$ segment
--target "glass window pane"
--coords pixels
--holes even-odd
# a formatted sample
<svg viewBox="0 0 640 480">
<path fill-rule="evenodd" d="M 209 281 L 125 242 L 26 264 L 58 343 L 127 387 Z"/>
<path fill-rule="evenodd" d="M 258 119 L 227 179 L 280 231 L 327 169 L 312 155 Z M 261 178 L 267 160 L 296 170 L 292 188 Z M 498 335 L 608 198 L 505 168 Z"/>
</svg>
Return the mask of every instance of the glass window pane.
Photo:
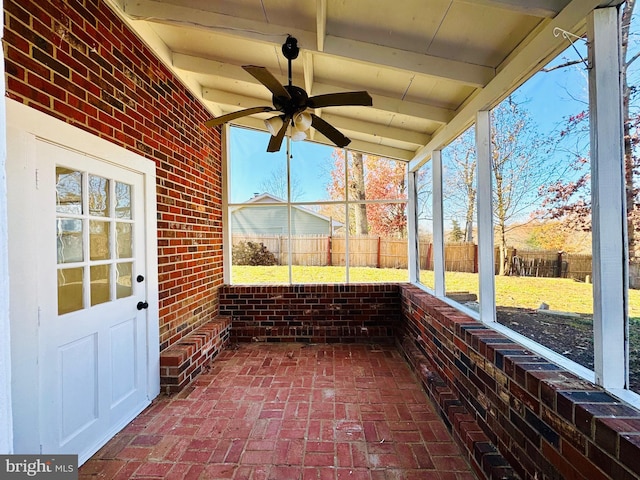
<svg viewBox="0 0 640 480">
<path fill-rule="evenodd" d="M 57 260 L 58 264 L 66 263 L 79 262 L 83 261 L 83 222 L 79 219 L 58 218 L 56 221 L 57 233 Z"/>
<path fill-rule="evenodd" d="M 349 281 L 366 283 L 387 282 L 408 282 L 408 257 L 406 227 L 406 204 L 391 203 L 351 204 L 352 209 L 350 213 L 350 232 L 355 232 L 349 236 Z M 358 222 L 362 215 L 366 216 L 370 234 L 364 235 L 358 233 Z"/>
<path fill-rule="evenodd" d="M 264 200 L 275 201 L 287 201 L 286 149 L 283 147 L 279 152 L 271 153 L 266 152 L 270 137 L 268 133 L 256 131 L 244 128 L 231 127 L 230 141 L 231 145 L 230 151 L 229 178 L 230 187 L 229 192 L 229 203 L 239 203 Z"/>
<path fill-rule="evenodd" d="M 110 299 L 110 265 L 96 265 L 90 267 L 91 295 L 91 305 L 93 306 L 102 303 L 108 302 Z"/>
<path fill-rule="evenodd" d="M 58 166 L 56 168 L 56 212 L 60 213 L 81 215 L 83 213 L 82 204 L 82 174 L 83 173 Z"/>
<path fill-rule="evenodd" d="M 335 258 L 333 247 L 337 235 L 344 231 L 344 205 L 306 205 L 292 207 L 292 235 L 291 239 L 292 259 L 292 283 L 343 283 L 346 279 L 345 265 Z"/>
<path fill-rule="evenodd" d="M 344 167 L 343 150 L 310 142 L 296 142 L 292 144 L 291 175 L 291 202 L 302 202 L 334 200 L 344 200 Z"/>
<path fill-rule="evenodd" d="M 117 258 L 129 258 L 133 257 L 133 247 L 132 228 L 132 224 L 128 223 L 116 222 L 116 236 Z"/>
<path fill-rule="evenodd" d="M 634 39 L 626 50 L 626 59 L 622 59 L 626 64 L 626 83 L 629 88 L 623 88 L 624 99 L 628 105 L 624 120 L 630 142 L 625 142 L 625 151 L 631 149 L 631 172 L 627 171 L 626 181 L 628 190 L 627 207 L 633 204 L 633 208 L 629 208 L 627 225 L 629 229 L 628 247 L 630 260 L 629 269 L 628 313 L 629 347 L 629 388 L 640 395 L 640 221 L 640 191 L 637 187 L 640 182 L 640 173 L 637 168 L 640 156 L 637 147 L 637 140 L 640 130 L 637 120 L 640 116 L 640 98 L 636 93 L 640 84 L 640 65 L 634 60 L 640 49 L 640 44 Z M 629 37 L 637 37 L 639 31 L 640 19 L 638 8 L 635 8 L 631 20 Z M 634 5 L 627 2 L 625 8 Z"/>
<path fill-rule="evenodd" d="M 348 151 L 348 183 L 347 194 L 350 201 L 375 200 L 403 200 L 407 199 L 406 182 L 406 162 L 399 161 L 353 151 Z M 338 192 L 344 190 L 344 163 L 342 151 L 337 151 L 338 159 L 332 166 L 333 185 L 339 187 Z M 334 199 L 342 199 L 335 197 Z"/>
<path fill-rule="evenodd" d="M 110 222 L 90 220 L 90 260 L 105 260 L 110 258 Z"/>
<path fill-rule="evenodd" d="M 61 269 L 57 271 L 58 293 L 58 315 L 61 315 L 83 309 L 83 267 L 76 268 Z"/>
<path fill-rule="evenodd" d="M 432 162 L 430 161 L 420 167 L 416 174 L 417 205 L 418 227 L 418 249 L 420 274 L 419 279 L 420 283 L 431 289 L 435 289 L 433 267 L 433 215 L 432 211 L 433 205 L 432 188 L 433 190 Z"/>
<path fill-rule="evenodd" d="M 105 179 L 105 178 L 93 175 L 89 175 L 89 214 L 95 216 L 101 216 L 105 217 L 109 216 L 109 180 Z"/>
<path fill-rule="evenodd" d="M 131 202 L 131 185 L 126 184 L 117 182 L 115 184 L 115 193 L 116 197 L 115 214 L 116 218 L 127 219 L 132 219 Z"/>
<path fill-rule="evenodd" d="M 445 294 L 450 298 L 470 308 L 477 308 L 479 284 L 477 251 L 476 204 L 477 181 L 476 174 L 476 160 L 474 128 L 472 126 L 445 148 L 442 152 L 444 240 L 445 278 Z"/>
<path fill-rule="evenodd" d="M 587 96 L 588 88 L 586 67 L 580 61 L 573 65 L 538 73 L 492 110 L 492 179 L 495 235 L 496 307 L 497 321 L 514 330 L 588 368 L 593 369 L 593 295 L 590 283 L 591 271 L 589 121 Z M 553 60 L 550 66 L 558 66 L 578 58 L 574 48 L 570 47 Z M 576 42 L 575 46 L 586 57 L 584 42 Z"/>
<path fill-rule="evenodd" d="M 231 213 L 232 249 L 232 277 L 235 284 L 289 283 L 287 246 L 288 242 L 288 218 L 287 207 L 283 205 L 262 206 L 254 205 L 248 205 L 241 207 L 233 207 Z"/>
<path fill-rule="evenodd" d="M 128 297 L 133 294 L 132 281 L 132 262 L 126 262 L 117 264 L 116 277 L 116 298 L 118 299 Z"/>
</svg>

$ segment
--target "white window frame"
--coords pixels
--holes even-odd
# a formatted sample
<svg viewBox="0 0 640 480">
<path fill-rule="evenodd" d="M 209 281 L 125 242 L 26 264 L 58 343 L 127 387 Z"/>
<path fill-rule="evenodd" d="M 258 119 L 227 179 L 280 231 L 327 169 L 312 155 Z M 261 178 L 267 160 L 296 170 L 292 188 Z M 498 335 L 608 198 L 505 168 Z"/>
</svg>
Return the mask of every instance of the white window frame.
<svg viewBox="0 0 640 480">
<path fill-rule="evenodd" d="M 343 147 L 345 162 L 345 198 L 341 200 L 297 201 L 291 201 L 291 163 L 293 158 L 291 154 L 291 141 L 288 135 L 285 139 L 286 147 L 287 197 L 284 202 L 275 203 L 269 202 L 263 202 L 255 206 L 264 207 L 275 206 L 287 208 L 287 216 L 288 230 L 287 234 L 288 250 L 288 285 L 302 284 L 293 280 L 292 262 L 293 252 L 291 246 L 291 234 L 292 210 L 297 207 L 305 207 L 323 205 L 337 205 L 344 206 L 348 221 L 349 206 L 353 204 L 404 204 L 407 210 L 407 243 L 411 242 L 410 220 L 412 207 L 409 200 L 411 193 L 415 188 L 412 184 L 412 176 L 408 174 L 408 161 L 388 157 L 390 160 L 405 163 L 405 180 L 407 187 L 407 199 L 376 199 L 357 201 L 350 198 L 346 189 L 348 182 L 348 155 L 352 150 Z M 222 141 L 223 163 L 222 200 L 223 216 L 226 220 L 223 224 L 223 261 L 224 269 L 223 276 L 225 284 L 233 284 L 232 269 L 232 221 L 231 213 L 233 208 L 246 205 L 246 203 L 234 203 L 229 201 L 231 189 L 231 164 L 230 143 L 231 128 L 230 124 L 225 124 L 222 129 L 223 137 Z M 349 274 L 350 270 L 350 235 L 347 222 L 345 238 L 345 283 L 350 284 Z M 411 263 L 416 259 L 410 254 L 413 250 L 408 248 L 407 282 L 410 282 L 412 268 Z M 368 155 L 365 151 L 362 155 Z"/>
<path fill-rule="evenodd" d="M 434 142 L 420 151 L 410 163 L 409 173 L 414 176 L 427 159 L 433 162 L 433 208 L 435 292 L 417 282 L 419 287 L 519 343 L 534 352 L 547 358 L 588 381 L 598 384 L 613 394 L 636 407 L 640 407 L 640 395 L 628 389 L 628 260 L 624 186 L 622 103 L 620 75 L 620 10 L 614 7 L 593 10 L 586 19 L 589 42 L 589 86 L 591 129 L 593 234 L 594 366 L 593 371 L 496 322 L 493 230 L 490 125 L 490 98 L 481 98 L 493 89 L 488 87 L 465 108 L 476 112 L 461 112 L 459 121 L 454 120 L 448 127 L 452 130 L 442 132 L 440 142 Z M 456 136 L 456 132 L 462 132 L 475 119 L 476 137 L 478 192 L 477 204 L 479 253 L 480 311 L 476 313 L 444 296 L 444 235 L 442 217 L 442 161 L 441 150 Z M 465 123 L 463 113 L 476 115 Z M 414 192 L 409 201 L 417 205 L 417 197 Z M 509 90 L 512 91 L 525 81 L 527 76 Z M 414 241 L 408 245 L 418 254 Z M 507 88 L 499 83 L 494 90 Z"/>
</svg>

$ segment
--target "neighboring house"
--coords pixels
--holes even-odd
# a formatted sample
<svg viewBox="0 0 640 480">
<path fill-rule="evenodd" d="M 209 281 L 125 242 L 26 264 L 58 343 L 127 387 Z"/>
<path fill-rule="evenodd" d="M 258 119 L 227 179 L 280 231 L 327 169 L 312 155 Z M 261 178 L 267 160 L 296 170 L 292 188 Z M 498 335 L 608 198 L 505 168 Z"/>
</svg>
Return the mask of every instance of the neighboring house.
<svg viewBox="0 0 640 480">
<path fill-rule="evenodd" d="M 242 206 L 237 206 L 230 209 L 232 234 L 253 235 L 273 235 L 288 234 L 288 210 L 285 201 L 268 193 L 255 195 Z M 291 226 L 293 235 L 325 235 L 335 234 L 343 224 L 330 217 L 320 214 L 302 206 L 292 206 L 291 213 Z"/>
</svg>

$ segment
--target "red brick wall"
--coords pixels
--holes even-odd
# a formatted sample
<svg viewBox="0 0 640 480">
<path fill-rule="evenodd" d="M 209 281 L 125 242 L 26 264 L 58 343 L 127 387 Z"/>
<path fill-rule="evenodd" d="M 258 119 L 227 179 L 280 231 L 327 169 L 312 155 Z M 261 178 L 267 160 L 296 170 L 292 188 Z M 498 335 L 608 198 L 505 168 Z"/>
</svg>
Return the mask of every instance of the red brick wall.
<svg viewBox="0 0 640 480">
<path fill-rule="evenodd" d="M 221 146 L 219 130 L 202 128 L 203 123 L 209 116 L 203 107 L 101 0 L 4 0 L 5 23 L 4 42 L 6 62 L 7 96 L 153 160 L 157 167 L 158 234 L 161 349 L 173 343 L 217 314 L 217 288 L 222 282 Z"/>
<path fill-rule="evenodd" d="M 393 284 L 352 284 L 348 285 L 244 286 L 223 286 L 220 290 L 220 314 L 232 317 L 231 341 L 239 342 L 262 341 L 278 342 L 345 343 L 360 342 L 391 343 L 395 341 L 395 332 L 399 319 L 399 287 Z"/>
<path fill-rule="evenodd" d="M 399 329 L 402 349 L 450 427 L 455 438 L 467 451 L 470 460 L 480 478 L 513 478 L 512 468 L 523 479 L 627 480 L 640 478 L 640 411 L 616 399 L 602 389 L 535 354 L 414 286 L 401 286 L 403 328 Z"/>
</svg>

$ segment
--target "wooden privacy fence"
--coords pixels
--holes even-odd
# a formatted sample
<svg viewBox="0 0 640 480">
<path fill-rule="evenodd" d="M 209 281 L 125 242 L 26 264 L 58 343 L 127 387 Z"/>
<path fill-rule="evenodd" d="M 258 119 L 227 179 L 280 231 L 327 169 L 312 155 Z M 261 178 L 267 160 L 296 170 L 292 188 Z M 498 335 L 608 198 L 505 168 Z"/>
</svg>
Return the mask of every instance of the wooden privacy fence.
<svg viewBox="0 0 640 480">
<path fill-rule="evenodd" d="M 554 251 L 529 250 L 509 248 L 507 252 L 510 275 L 541 277 L 564 277 L 584 281 L 591 273 L 591 255 L 570 254 Z M 350 236 L 348 240 L 349 244 L 349 265 L 379 268 L 408 268 L 407 239 L 372 236 Z M 297 235 L 291 237 L 292 265 L 315 266 L 341 266 L 346 264 L 346 247 L 347 239 L 343 236 L 311 235 Z M 476 244 L 461 242 L 445 244 L 445 267 L 447 271 L 478 273 L 478 249 Z M 288 264 L 289 242 L 287 235 L 248 235 L 234 234 L 232 240 L 233 244 L 250 241 L 264 244 L 275 257 L 278 264 L 283 265 Z M 433 246 L 430 237 L 419 237 L 419 264 L 421 269 L 433 270 Z M 499 273 L 499 249 L 495 248 L 495 273 Z"/>
<path fill-rule="evenodd" d="M 507 252 L 508 261 L 510 266 L 510 274 L 519 276 L 540 277 L 572 278 L 580 281 L 584 281 L 592 275 L 592 256 L 581 254 L 571 254 L 563 252 L 534 250 L 516 249 L 510 248 Z M 496 263 L 495 267 L 497 273 L 499 270 L 499 249 L 496 249 L 495 254 Z"/>
<path fill-rule="evenodd" d="M 362 266 L 380 268 L 407 268 L 407 240 L 374 236 L 349 236 L 349 266 Z M 325 266 L 329 265 L 340 266 L 346 264 L 346 238 L 342 236 L 312 235 L 297 235 L 291 237 L 292 265 Z M 241 242 L 254 242 L 264 244 L 270 252 L 274 254 L 278 264 L 284 265 L 288 264 L 289 242 L 287 235 L 244 235 L 234 234 L 232 240 L 234 245 Z"/>
</svg>

